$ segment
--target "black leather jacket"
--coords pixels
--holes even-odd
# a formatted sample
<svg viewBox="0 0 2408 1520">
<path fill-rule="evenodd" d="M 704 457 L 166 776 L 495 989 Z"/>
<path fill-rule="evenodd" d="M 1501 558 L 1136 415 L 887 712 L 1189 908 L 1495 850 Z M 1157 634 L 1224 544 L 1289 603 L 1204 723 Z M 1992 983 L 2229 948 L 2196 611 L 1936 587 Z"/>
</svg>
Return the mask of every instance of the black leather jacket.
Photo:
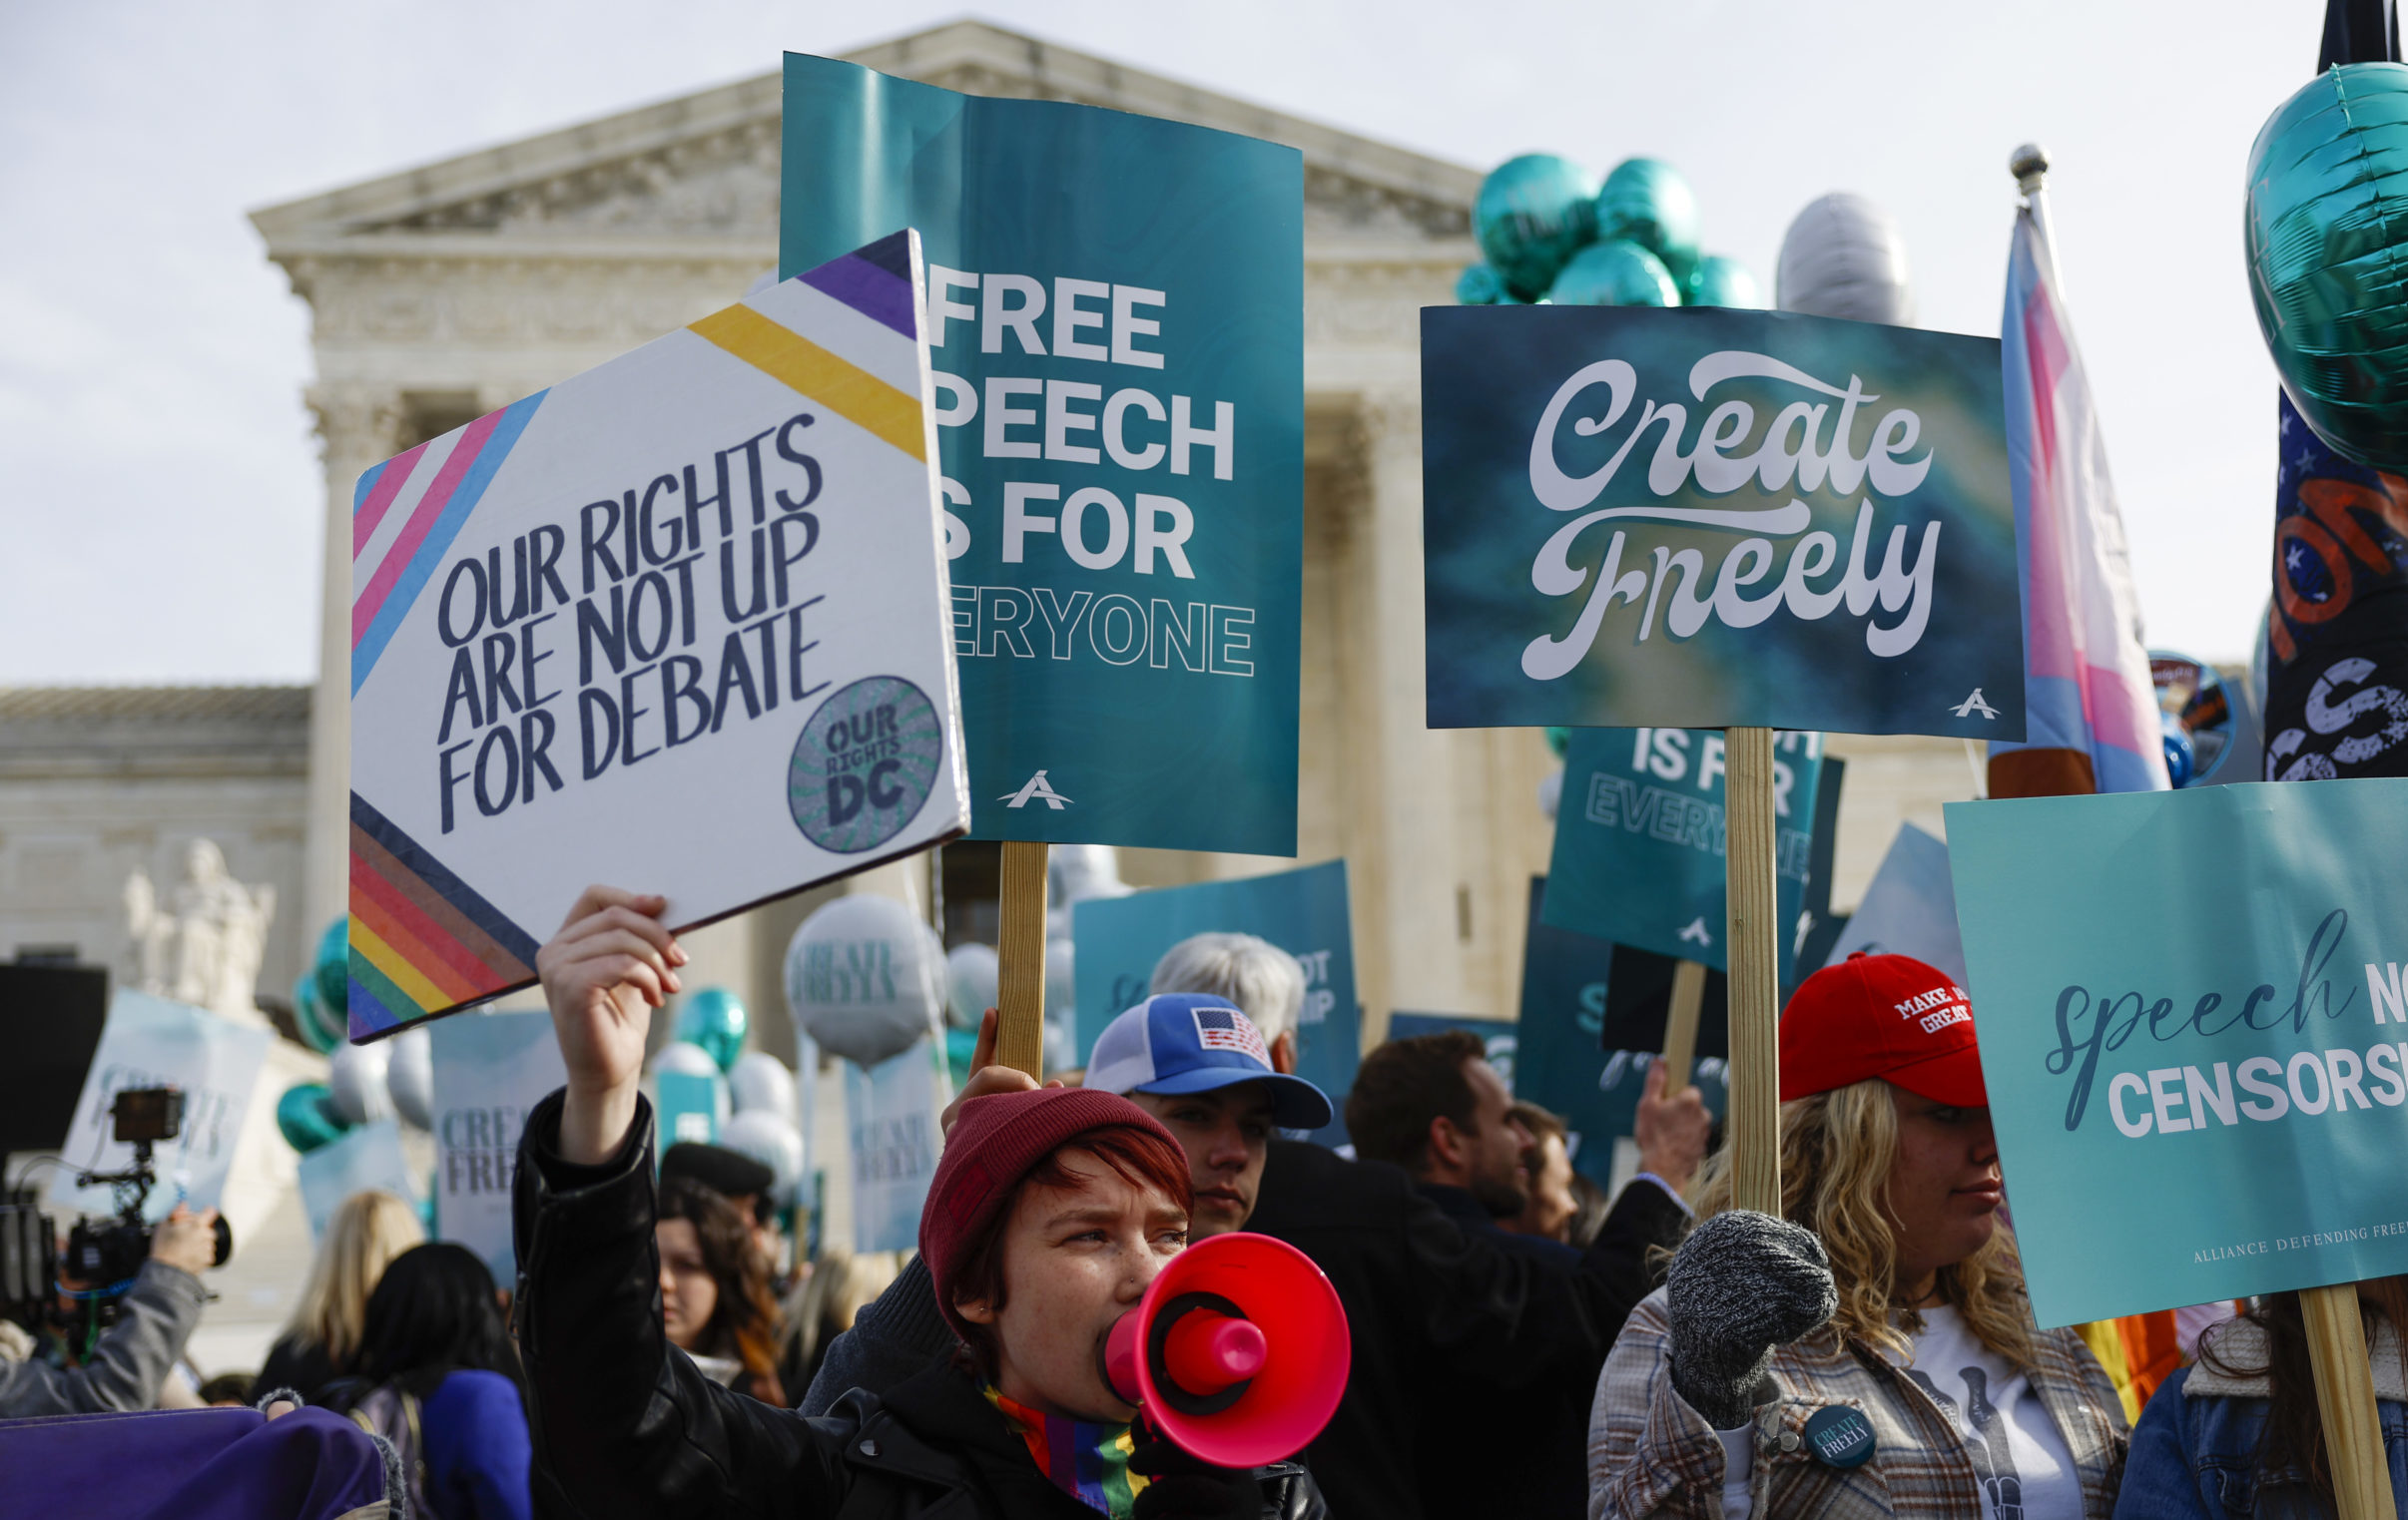
<svg viewBox="0 0 2408 1520">
<path fill-rule="evenodd" d="M 817 1419 L 764 1404 L 711 1381 L 665 1339 L 658 1292 L 651 1107 L 644 1102 L 621 1152 L 595 1168 L 570 1165 L 556 1151 L 562 1095 L 555 1093 L 533 1111 L 522 1137 L 514 1190 L 514 1238 L 519 1267 L 513 1322 L 529 1384 L 535 1456 L 587 1518 L 757 1516 L 774 1520 L 1094 1520 L 1095 1512 L 1049 1482 L 967 1374 L 939 1361 L 881 1394 L 855 1389 Z M 1315 1520 L 1326 1513 L 1300 1468 L 1263 1469 L 1265 1520 Z"/>
</svg>

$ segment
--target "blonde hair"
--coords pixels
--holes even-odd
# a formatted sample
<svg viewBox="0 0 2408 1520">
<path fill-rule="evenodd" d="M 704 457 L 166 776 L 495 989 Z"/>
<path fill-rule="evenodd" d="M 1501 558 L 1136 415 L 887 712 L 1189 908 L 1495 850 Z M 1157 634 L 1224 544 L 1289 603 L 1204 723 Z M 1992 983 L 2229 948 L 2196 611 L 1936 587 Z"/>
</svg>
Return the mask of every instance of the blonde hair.
<svg viewBox="0 0 2408 1520">
<path fill-rule="evenodd" d="M 331 1218 L 287 1333 L 319 1346 L 338 1369 L 344 1368 L 361 1340 L 367 1301 L 390 1261 L 425 1240 L 418 1213 L 402 1199 L 382 1191 L 363 1191 L 344 1199 Z"/>
<path fill-rule="evenodd" d="M 1923 1321 L 1913 1307 L 1896 1304 L 1897 1241 L 1885 1198 L 1899 1143 L 1896 1104 L 1889 1083 L 1871 1079 L 1780 1105 L 1781 1176 L 1784 1217 L 1819 1236 L 1831 1263 L 1840 1304 L 1831 1325 L 1844 1336 L 1907 1360 Z M 2032 1320 L 2017 1249 L 2003 1222 L 1982 1249 L 1938 1271 L 1937 1289 L 1982 1344 L 2020 1369 L 2030 1370 L 2034 1361 Z M 1701 1219 L 1732 1207 L 1727 1142 L 1701 1171 L 1694 1203 Z"/>
</svg>

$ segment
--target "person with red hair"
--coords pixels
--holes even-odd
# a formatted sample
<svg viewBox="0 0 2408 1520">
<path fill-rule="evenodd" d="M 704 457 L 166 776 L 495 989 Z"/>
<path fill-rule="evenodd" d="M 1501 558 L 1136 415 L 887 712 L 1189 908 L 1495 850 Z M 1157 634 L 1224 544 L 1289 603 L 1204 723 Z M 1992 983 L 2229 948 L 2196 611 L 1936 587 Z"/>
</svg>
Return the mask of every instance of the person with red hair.
<svg viewBox="0 0 2408 1520">
<path fill-rule="evenodd" d="M 586 1515 L 903 1517 L 941 1512 L 1005 1520 L 1313 1516 L 1325 1512 L 1309 1477 L 1291 1462 L 1244 1472 L 1211 1467 L 1160 1438 L 1103 1378 L 1100 1353 L 1109 1330 L 1186 1242 L 1192 1192 L 1186 1156 L 1162 1125 L 1125 1097 L 1058 1087 L 975 1098 L 961 1105 L 922 1209 L 919 1242 L 942 1313 L 962 1344 L 958 1355 L 881 1393 L 857 1389 L 811 1420 L 719 1386 L 672 1349 L 662 1326 L 649 1107 L 637 1089 L 650 1017 L 677 989 L 686 955 L 660 921 L 664 898 L 588 888 L 536 960 L 564 1060 L 567 1086 L 534 1109 L 521 1137 L 513 1227 L 521 1272 L 515 1324 L 530 1388 L 538 1460 Z"/>
</svg>

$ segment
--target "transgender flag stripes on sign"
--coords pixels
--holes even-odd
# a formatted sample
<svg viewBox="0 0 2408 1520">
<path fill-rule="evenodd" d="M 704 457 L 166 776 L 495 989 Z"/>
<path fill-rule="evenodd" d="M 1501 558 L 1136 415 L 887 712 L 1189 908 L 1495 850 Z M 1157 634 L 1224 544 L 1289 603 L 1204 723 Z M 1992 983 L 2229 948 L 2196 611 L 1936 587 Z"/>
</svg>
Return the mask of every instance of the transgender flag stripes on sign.
<svg viewBox="0 0 2408 1520">
<path fill-rule="evenodd" d="M 2162 789 L 2168 785 L 2161 730 L 2123 533 L 2092 398 L 2057 288 L 2053 253 L 2037 212 L 2038 194 L 2019 214 L 2012 249 L 2002 332 L 2007 433 L 2018 526 L 2024 596 L 2027 716 L 2026 744 L 1991 746 L 1993 794 L 2029 794 L 2035 791 Z M 2052 750 L 2072 753 L 2059 775 L 2088 771 L 2091 784 L 2013 785 L 2008 780 L 2028 754 Z"/>
</svg>

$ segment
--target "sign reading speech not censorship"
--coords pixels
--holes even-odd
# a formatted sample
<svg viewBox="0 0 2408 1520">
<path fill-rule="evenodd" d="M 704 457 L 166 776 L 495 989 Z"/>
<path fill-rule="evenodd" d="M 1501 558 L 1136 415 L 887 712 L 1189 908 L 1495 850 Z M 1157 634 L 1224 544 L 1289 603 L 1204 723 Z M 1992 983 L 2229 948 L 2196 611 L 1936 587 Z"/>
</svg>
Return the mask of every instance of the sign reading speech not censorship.
<svg viewBox="0 0 2408 1520">
<path fill-rule="evenodd" d="M 1575 731 L 1567 752 L 1542 918 L 1550 926 L 1727 970 L 1723 734 L 1665 728 Z M 1781 980 L 1790 982 L 1813 843 L 1821 735 L 1782 733 L 1775 744 L 1774 793 Z"/>
<path fill-rule="evenodd" d="M 2007 469 L 1998 340 L 1744 309 L 1443 306 L 1422 311 L 1429 722 L 1435 727 L 1667 724 L 2022 739 L 2025 732 L 2016 518 Z"/>
<path fill-rule="evenodd" d="M 972 97 L 818 57 L 786 55 L 780 268 L 790 273 L 906 225 L 924 238 L 954 624 L 978 837 L 1294 854 L 1302 504 L 1302 160 L 1297 150 L 1176 122 L 1075 104 Z"/>
<path fill-rule="evenodd" d="M 2392 843 L 2408 835 L 2408 780 L 2387 778 L 1952 803 L 1945 814 L 1985 1080 L 2038 1320 L 2048 1326 L 2251 1294 L 2385 1276 L 2408 1269 L 2408 1201 L 2398 1183 L 2408 1148 L 2408 894 Z"/>
<path fill-rule="evenodd" d="M 1154 968 L 1163 954 L 1183 939 L 1206 931 L 1254 934 L 1296 957 L 1304 972 L 1306 987 L 1299 1017 L 1297 1074 L 1317 1084 L 1341 1111 L 1359 1063 L 1359 1013 L 1352 953 L 1350 904 L 1346 863 L 1340 860 L 1283 872 L 1082 900 L 1072 909 L 1078 1052 L 1082 1061 L 1112 1018 L 1147 997 Z M 1345 1139 L 1342 1121 L 1313 1136 L 1332 1145 Z"/>
<path fill-rule="evenodd" d="M 357 1041 L 533 981 L 535 949 L 590 881 L 618 881 L 666 895 L 671 925 L 683 929 L 957 834 L 967 817 L 935 493 L 926 350 L 917 329 L 914 241 L 903 233 L 832 260 L 378 466 L 359 479 L 354 510 L 349 1030 Z"/>
</svg>

